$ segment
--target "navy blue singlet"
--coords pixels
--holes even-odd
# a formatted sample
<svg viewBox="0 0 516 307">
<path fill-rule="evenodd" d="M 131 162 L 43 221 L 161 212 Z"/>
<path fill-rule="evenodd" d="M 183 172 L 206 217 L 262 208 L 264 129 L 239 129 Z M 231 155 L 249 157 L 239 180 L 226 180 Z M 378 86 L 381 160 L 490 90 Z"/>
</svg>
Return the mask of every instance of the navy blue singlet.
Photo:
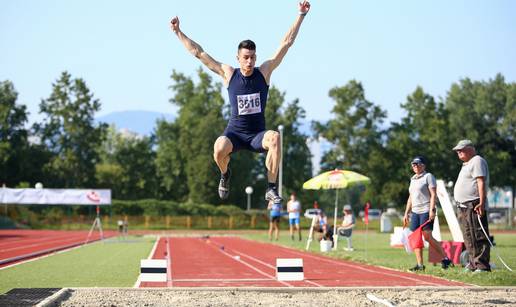
<svg viewBox="0 0 516 307">
<path fill-rule="evenodd" d="M 233 130 L 238 132 L 257 133 L 265 130 L 265 119 L 264 115 L 268 94 L 269 86 L 264 77 L 258 68 L 254 68 L 252 75 L 247 77 L 243 76 L 239 68 L 235 68 L 234 72 L 229 82 L 228 92 L 231 108 L 231 117 L 229 121 L 227 129 Z"/>
</svg>

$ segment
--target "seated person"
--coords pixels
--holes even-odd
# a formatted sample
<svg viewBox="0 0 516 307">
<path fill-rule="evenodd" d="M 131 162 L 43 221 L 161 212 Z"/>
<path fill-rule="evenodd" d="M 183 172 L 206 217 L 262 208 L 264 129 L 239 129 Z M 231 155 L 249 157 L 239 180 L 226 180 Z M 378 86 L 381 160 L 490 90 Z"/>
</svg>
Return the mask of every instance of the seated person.
<svg viewBox="0 0 516 307">
<path fill-rule="evenodd" d="M 344 216 L 343 219 L 341 227 L 338 228 L 338 234 L 341 236 L 345 237 L 347 240 L 347 247 L 343 250 L 349 251 L 353 251 L 351 236 L 352 236 L 352 230 L 355 225 L 355 218 L 353 214 L 352 209 L 350 205 L 345 205 L 343 209 Z"/>
<path fill-rule="evenodd" d="M 327 217 L 323 211 L 321 210 L 317 216 L 314 218 L 316 219 L 314 227 L 314 231 L 321 233 L 318 239 L 319 241 L 324 240 L 328 240 L 333 242 L 333 226 L 327 224 Z"/>
</svg>

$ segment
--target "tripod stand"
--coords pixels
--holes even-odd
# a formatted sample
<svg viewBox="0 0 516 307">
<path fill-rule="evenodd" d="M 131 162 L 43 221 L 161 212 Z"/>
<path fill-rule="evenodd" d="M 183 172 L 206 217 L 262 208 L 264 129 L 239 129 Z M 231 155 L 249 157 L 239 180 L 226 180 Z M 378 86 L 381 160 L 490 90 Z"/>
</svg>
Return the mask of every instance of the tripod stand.
<svg viewBox="0 0 516 307">
<path fill-rule="evenodd" d="M 86 240 L 85 243 L 88 243 L 93 232 L 95 227 L 96 227 L 99 229 L 100 235 L 100 239 L 102 240 L 104 239 L 103 234 L 103 232 L 100 217 L 100 209 L 98 205 L 96 207 L 96 217 L 93 223 Z"/>
</svg>

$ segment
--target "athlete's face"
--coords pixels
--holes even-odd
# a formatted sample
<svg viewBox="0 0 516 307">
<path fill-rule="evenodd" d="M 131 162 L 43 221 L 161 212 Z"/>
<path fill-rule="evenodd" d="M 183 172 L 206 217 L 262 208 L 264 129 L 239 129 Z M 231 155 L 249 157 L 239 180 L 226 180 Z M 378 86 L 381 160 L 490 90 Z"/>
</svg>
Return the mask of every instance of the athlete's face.
<svg viewBox="0 0 516 307">
<path fill-rule="evenodd" d="M 256 61 L 256 51 L 242 48 L 238 52 L 237 59 L 239 63 L 241 71 L 247 76 L 251 74 L 252 74 Z"/>
</svg>

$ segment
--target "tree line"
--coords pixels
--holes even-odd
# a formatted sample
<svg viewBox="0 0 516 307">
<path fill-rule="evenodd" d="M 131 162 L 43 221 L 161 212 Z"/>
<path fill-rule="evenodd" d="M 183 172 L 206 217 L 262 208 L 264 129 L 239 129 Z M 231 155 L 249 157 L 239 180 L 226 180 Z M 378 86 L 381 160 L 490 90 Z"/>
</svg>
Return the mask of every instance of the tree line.
<svg viewBox="0 0 516 307">
<path fill-rule="evenodd" d="M 177 71 L 172 71 L 170 103 L 178 107 L 178 114 L 173 122 L 158 120 L 151 136 L 126 136 L 105 123 L 95 124 L 94 117 L 102 105 L 82 78 L 75 78 L 64 71 L 52 85 L 52 91 L 38 106 L 44 119 L 27 128 L 28 114 L 26 106 L 18 102 L 18 94 L 12 81 L 0 81 L 0 183 L 10 187 L 29 187 L 40 181 L 47 188 L 110 188 L 114 199 L 126 200 L 153 199 L 190 203 L 222 205 L 217 193 L 219 172 L 212 158 L 214 141 L 225 128 L 230 111 L 221 94 L 222 84 L 213 81 L 209 74 L 199 69 L 195 80 Z M 418 86 L 400 106 L 406 114 L 399 122 L 386 123 L 387 113 L 381 106 L 367 99 L 362 83 L 355 80 L 329 90 L 329 98 L 334 102 L 332 113 L 327 121 L 312 122 L 313 135 L 307 135 L 299 129 L 307 114 L 296 99 L 287 103 L 283 92 L 274 86 L 270 88 L 266 114 L 267 128 L 276 130 L 279 125 L 284 125 L 283 197 L 296 191 L 305 205 L 320 197 L 329 202 L 332 196 L 319 196 L 313 191 L 301 192 L 303 182 L 312 177 L 311 155 L 307 143 L 307 138 L 323 138 L 331 144 L 331 149 L 322 157 L 321 170 L 337 168 L 353 170 L 371 177 L 371 184 L 364 189 L 354 189 L 346 193 L 347 201 L 357 205 L 369 200 L 376 207 L 403 206 L 408 195 L 408 185 L 411 174 L 410 161 L 415 155 L 424 155 L 430 162 L 427 168 L 438 178 L 454 182 L 461 164 L 451 149 L 459 139 L 471 139 L 477 146 L 477 151 L 488 160 L 492 186 L 516 186 L 516 83 L 507 83 L 501 74 L 487 81 L 475 81 L 465 77 L 452 85 L 444 98 L 435 99 Z M 264 156 L 243 151 L 231 157 L 233 172 L 230 197 L 225 203 L 245 208 L 247 196 L 244 191 L 246 185 L 254 188 L 252 203 L 254 208 L 263 208 L 266 183 Z"/>
</svg>

